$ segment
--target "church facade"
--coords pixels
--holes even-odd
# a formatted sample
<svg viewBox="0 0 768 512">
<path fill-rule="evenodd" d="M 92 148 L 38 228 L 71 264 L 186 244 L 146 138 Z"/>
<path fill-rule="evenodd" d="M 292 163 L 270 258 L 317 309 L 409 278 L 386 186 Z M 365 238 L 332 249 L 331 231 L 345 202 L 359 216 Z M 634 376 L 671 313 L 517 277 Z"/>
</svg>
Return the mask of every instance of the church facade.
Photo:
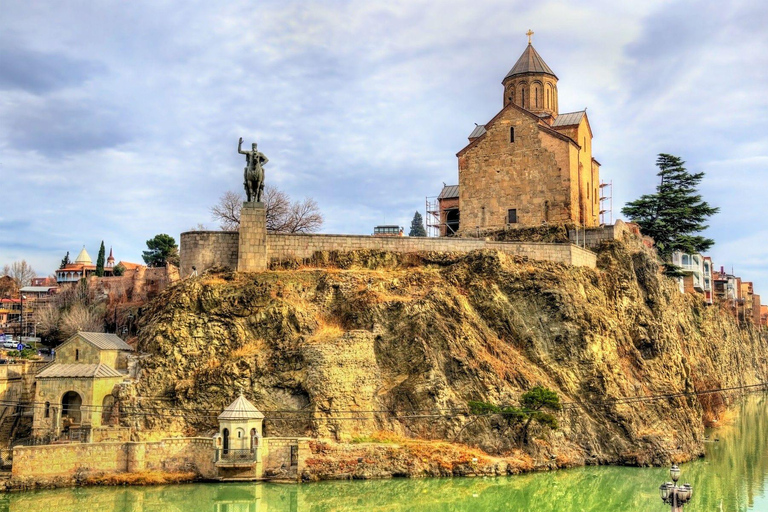
<svg viewBox="0 0 768 512">
<path fill-rule="evenodd" d="M 554 223 L 590 227 L 599 225 L 600 213 L 599 163 L 592 157 L 592 132 L 586 111 L 560 113 L 558 102 L 558 78 L 534 48 L 529 38 L 529 45 L 503 80 L 503 108 L 486 124 L 476 126 L 469 137 L 469 144 L 457 153 L 459 186 L 440 196 L 454 196 L 439 199 L 441 214 L 441 235 L 471 234 L 477 231 L 510 227 L 528 227 Z"/>
</svg>

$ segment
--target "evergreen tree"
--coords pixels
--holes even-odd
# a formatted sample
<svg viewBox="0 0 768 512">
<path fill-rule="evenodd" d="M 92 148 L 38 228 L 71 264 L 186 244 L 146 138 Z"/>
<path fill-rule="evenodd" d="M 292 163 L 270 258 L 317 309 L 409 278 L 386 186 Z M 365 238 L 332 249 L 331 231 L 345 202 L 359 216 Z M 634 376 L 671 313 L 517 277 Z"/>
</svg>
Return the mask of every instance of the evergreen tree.
<svg viewBox="0 0 768 512">
<path fill-rule="evenodd" d="M 62 260 L 60 265 L 60 269 L 63 269 L 65 266 L 70 264 L 71 263 L 69 255 L 69 251 L 68 250 L 65 256 Z"/>
<path fill-rule="evenodd" d="M 629 203 L 622 209 L 622 213 L 640 226 L 642 233 L 653 238 L 659 255 L 663 261 L 667 275 L 674 276 L 679 275 L 679 268 L 671 263 L 673 253 L 677 251 L 688 254 L 705 252 L 714 244 L 714 240 L 696 234 L 709 227 L 705 223 L 706 219 L 718 212 L 720 208 L 712 207 L 698 194 L 697 186 L 704 176 L 703 172 L 690 174 L 684 166 L 684 162 L 678 157 L 667 154 L 659 154 L 656 164 L 659 169 L 658 175 L 661 181 L 657 186 L 655 194 L 645 194 L 638 199 Z"/>
<path fill-rule="evenodd" d="M 104 276 L 105 256 L 105 246 L 102 240 L 99 250 L 96 263 L 96 274 L 99 278 Z"/>
<path fill-rule="evenodd" d="M 147 241 L 148 251 L 143 251 L 142 257 L 147 265 L 151 267 L 163 267 L 168 264 L 179 265 L 179 260 L 178 247 L 174 238 L 166 234 L 159 234 Z"/>
<path fill-rule="evenodd" d="M 412 220 L 411 227 L 409 232 L 409 236 L 414 237 L 426 237 L 427 235 L 423 223 L 423 219 L 420 213 L 416 211 Z"/>
</svg>

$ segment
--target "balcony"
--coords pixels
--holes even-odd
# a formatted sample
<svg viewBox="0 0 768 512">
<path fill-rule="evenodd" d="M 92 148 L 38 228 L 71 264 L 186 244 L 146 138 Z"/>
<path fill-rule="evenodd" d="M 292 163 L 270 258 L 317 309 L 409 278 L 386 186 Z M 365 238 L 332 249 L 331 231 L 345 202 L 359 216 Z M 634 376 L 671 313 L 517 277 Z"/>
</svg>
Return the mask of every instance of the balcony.
<svg viewBox="0 0 768 512">
<path fill-rule="evenodd" d="M 216 448 L 214 462 L 217 467 L 251 467 L 255 465 L 257 461 L 257 449 L 228 449 L 224 450 Z"/>
</svg>

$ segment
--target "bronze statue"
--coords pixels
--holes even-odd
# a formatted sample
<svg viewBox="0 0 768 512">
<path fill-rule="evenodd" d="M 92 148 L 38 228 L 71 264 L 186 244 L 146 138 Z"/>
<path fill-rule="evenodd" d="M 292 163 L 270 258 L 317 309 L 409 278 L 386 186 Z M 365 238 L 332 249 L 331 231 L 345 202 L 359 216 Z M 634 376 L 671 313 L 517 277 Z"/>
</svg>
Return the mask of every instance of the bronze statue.
<svg viewBox="0 0 768 512">
<path fill-rule="evenodd" d="M 238 153 L 246 155 L 246 166 L 244 169 L 244 185 L 248 202 L 261 202 L 262 195 L 264 187 L 264 171 L 263 167 L 268 161 L 267 157 L 262 153 L 257 150 L 257 144 L 253 142 L 251 151 L 242 151 L 243 138 L 239 137 Z"/>
</svg>

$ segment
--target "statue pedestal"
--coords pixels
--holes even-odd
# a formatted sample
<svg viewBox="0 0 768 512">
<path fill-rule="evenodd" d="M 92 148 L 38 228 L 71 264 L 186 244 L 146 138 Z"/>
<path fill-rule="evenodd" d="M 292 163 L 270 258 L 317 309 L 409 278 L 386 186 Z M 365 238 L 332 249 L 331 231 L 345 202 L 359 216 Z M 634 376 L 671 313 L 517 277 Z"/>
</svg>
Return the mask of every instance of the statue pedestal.
<svg viewBox="0 0 768 512">
<path fill-rule="evenodd" d="M 263 271 L 268 268 L 267 249 L 265 204 L 260 202 L 244 202 L 241 212 L 239 235 L 238 272 L 247 272 Z"/>
</svg>

